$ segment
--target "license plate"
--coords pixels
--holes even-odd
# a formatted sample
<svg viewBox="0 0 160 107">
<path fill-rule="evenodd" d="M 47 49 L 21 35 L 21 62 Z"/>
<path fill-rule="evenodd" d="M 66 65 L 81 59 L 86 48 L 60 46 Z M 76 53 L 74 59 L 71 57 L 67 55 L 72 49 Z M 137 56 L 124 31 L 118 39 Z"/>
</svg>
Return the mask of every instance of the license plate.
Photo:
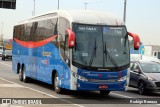
<svg viewBox="0 0 160 107">
<path fill-rule="evenodd" d="M 107 89 L 109 87 L 106 85 L 101 85 L 100 84 L 99 89 Z"/>
</svg>

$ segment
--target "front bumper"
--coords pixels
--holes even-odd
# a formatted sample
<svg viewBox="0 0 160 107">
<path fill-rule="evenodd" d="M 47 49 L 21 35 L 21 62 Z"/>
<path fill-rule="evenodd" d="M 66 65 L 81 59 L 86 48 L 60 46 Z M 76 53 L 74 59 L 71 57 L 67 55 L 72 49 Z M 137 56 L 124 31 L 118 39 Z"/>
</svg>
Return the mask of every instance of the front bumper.
<svg viewBox="0 0 160 107">
<path fill-rule="evenodd" d="M 160 81 L 149 81 L 146 85 L 146 89 L 152 91 L 160 91 Z"/>
<path fill-rule="evenodd" d="M 74 84 L 77 86 L 77 90 L 86 90 L 93 91 L 102 90 L 117 91 L 125 91 L 125 89 L 127 85 L 127 81 L 126 80 L 122 82 L 108 83 L 96 83 L 86 82 L 78 80 L 77 83 L 78 84 Z M 98 88 L 101 86 L 107 86 L 107 88 L 102 89 L 104 88 Z"/>
</svg>

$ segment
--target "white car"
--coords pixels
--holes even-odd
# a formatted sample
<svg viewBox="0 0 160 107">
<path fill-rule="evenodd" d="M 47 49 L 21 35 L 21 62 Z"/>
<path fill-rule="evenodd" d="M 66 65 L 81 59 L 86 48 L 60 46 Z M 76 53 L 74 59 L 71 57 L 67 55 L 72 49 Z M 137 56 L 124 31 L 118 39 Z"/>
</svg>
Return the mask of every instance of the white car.
<svg viewBox="0 0 160 107">
<path fill-rule="evenodd" d="M 145 55 L 135 54 L 131 54 L 130 57 L 130 61 L 138 61 L 142 60 L 145 61 L 143 60 L 147 61 L 151 61 L 160 62 L 160 60 L 154 56 Z"/>
<path fill-rule="evenodd" d="M 4 47 L 2 46 L 0 46 L 0 56 L 2 56 L 3 51 Z"/>
</svg>

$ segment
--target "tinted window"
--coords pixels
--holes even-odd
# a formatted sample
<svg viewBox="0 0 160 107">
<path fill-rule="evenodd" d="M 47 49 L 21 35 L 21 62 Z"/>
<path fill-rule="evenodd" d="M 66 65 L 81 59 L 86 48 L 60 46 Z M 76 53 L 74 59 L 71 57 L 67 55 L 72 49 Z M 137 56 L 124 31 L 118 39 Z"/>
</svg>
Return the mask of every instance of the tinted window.
<svg viewBox="0 0 160 107">
<path fill-rule="evenodd" d="M 57 35 L 57 28 L 58 20 L 56 17 L 55 19 L 51 19 L 39 21 L 25 24 L 16 26 L 14 28 L 14 38 L 16 38 L 23 41 L 40 41 L 48 38 L 52 36 Z M 58 39 L 56 37 L 56 39 L 54 41 Z"/>
<path fill-rule="evenodd" d="M 143 71 L 143 72 L 148 73 L 160 73 L 160 64 L 158 63 L 142 63 L 140 64 Z"/>
<path fill-rule="evenodd" d="M 68 41 L 68 36 L 66 30 L 68 28 L 70 28 L 70 24 L 69 21 L 64 18 L 59 18 L 59 28 L 58 26 L 59 31 L 58 29 L 60 44 L 60 51 L 62 56 L 65 60 L 69 58 L 69 54 Z"/>
</svg>

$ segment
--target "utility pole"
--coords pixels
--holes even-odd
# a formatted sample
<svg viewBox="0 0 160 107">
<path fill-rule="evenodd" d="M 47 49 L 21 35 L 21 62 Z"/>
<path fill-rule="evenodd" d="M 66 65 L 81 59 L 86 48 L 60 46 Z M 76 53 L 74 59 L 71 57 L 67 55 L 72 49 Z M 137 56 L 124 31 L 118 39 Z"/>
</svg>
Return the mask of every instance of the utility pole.
<svg viewBox="0 0 160 107">
<path fill-rule="evenodd" d="M 87 4 L 89 3 L 84 3 L 85 5 L 85 11 L 87 8 Z"/>
<path fill-rule="evenodd" d="M 2 36 L 3 26 L 3 22 L 1 22 L 1 34 Z"/>
<path fill-rule="evenodd" d="M 33 0 L 34 4 L 34 7 L 33 16 L 35 16 L 35 0 Z"/>
<path fill-rule="evenodd" d="M 87 8 L 87 4 L 89 3 L 84 3 L 85 5 L 85 11 Z"/>
<path fill-rule="evenodd" d="M 58 1 L 58 11 L 59 9 L 59 0 Z"/>
<path fill-rule="evenodd" d="M 3 47 L 3 21 L 1 24 L 1 44 Z"/>
<path fill-rule="evenodd" d="M 123 20 L 126 24 L 126 8 L 127 0 L 124 0 L 124 13 Z"/>
</svg>

